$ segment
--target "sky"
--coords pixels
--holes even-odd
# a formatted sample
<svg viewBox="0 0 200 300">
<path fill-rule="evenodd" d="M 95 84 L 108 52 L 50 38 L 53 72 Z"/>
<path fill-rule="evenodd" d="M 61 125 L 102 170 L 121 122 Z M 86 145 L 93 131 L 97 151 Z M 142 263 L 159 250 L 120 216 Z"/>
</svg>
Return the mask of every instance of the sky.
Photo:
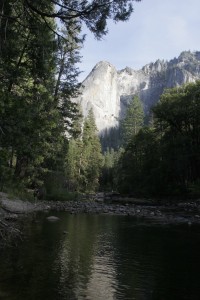
<svg viewBox="0 0 200 300">
<path fill-rule="evenodd" d="M 101 41 L 97 41 L 92 34 L 87 31 L 83 32 L 87 34 L 83 49 L 81 51 L 82 61 L 79 67 L 82 72 L 79 78 L 80 81 L 84 80 L 95 65 L 100 61 L 107 61 L 114 65 L 118 71 L 128 66 L 136 70 L 141 68 L 145 65 L 158 59 L 170 60 L 178 56 L 183 51 L 200 51 L 200 0 L 143 0 L 140 2 L 133 2 L 134 7 L 134 11 L 129 21 L 116 23 L 109 21 L 109 32 Z"/>
</svg>

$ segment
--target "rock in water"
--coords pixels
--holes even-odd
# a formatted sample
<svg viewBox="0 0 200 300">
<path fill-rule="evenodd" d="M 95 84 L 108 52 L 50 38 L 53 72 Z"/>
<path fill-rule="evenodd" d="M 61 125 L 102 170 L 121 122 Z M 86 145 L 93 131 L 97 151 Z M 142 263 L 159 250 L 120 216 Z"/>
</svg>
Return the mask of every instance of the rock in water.
<svg viewBox="0 0 200 300">
<path fill-rule="evenodd" d="M 50 216 L 46 218 L 48 219 L 46 220 L 53 222 L 60 220 L 58 217 L 54 216 Z"/>
</svg>

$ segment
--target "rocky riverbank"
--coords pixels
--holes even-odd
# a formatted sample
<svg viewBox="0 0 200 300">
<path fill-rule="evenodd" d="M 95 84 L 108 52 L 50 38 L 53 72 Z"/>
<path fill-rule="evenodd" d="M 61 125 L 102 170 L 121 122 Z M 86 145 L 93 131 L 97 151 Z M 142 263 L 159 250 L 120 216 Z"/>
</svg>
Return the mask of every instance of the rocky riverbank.
<svg viewBox="0 0 200 300">
<path fill-rule="evenodd" d="M 152 201 L 141 201 L 139 198 L 128 202 L 125 201 L 122 203 L 117 202 L 111 203 L 103 201 L 86 200 L 78 201 L 55 202 L 39 201 L 30 202 L 17 199 L 9 199 L 8 195 L 4 193 L 0 193 L 0 235 L 1 241 L 7 241 L 16 237 L 21 237 L 22 233 L 20 225 L 22 219 L 26 216 L 39 211 L 53 211 L 65 211 L 71 214 L 77 214 L 81 213 L 92 214 L 104 214 L 128 216 L 142 219 L 151 224 L 163 225 L 176 224 L 186 224 L 187 226 L 191 226 L 195 224 L 200 224 L 200 200 L 170 204 L 168 203 L 162 204 L 157 204 Z"/>
<path fill-rule="evenodd" d="M 0 193 L 0 238 L 1 240 L 0 245 L 7 242 L 16 238 L 22 238 L 23 232 L 21 225 L 21 220 L 25 218 L 25 216 L 32 214 L 39 211 L 48 211 L 53 213 L 53 211 L 65 211 L 71 214 L 77 214 L 81 213 L 92 214 L 104 214 L 128 216 L 140 219 L 142 219 L 149 224 L 166 225 L 175 224 L 186 224 L 187 226 L 191 226 L 195 224 L 200 224 L 200 200 L 170 204 L 169 203 L 161 204 L 157 204 L 152 201 L 141 201 L 139 198 L 132 201 L 120 203 L 118 202 L 111 203 L 103 201 L 86 200 L 78 201 L 55 202 L 39 201 L 30 202 L 17 199 L 9 199 L 8 195 L 4 193 Z"/>
<path fill-rule="evenodd" d="M 200 223 L 200 202 L 186 202 L 177 204 L 169 205 L 143 205 L 130 203 L 118 204 L 114 203 L 106 204 L 105 202 L 99 203 L 92 201 L 80 202 L 68 202 L 62 203 L 56 202 L 51 204 L 47 204 L 51 209 L 56 210 L 66 211 L 73 214 L 82 213 L 92 213 L 103 214 L 120 215 L 141 218 L 145 219 L 149 222 L 160 224 L 175 224 L 184 223 L 190 225 L 197 223 Z"/>
<path fill-rule="evenodd" d="M 69 201 L 63 202 L 55 201 L 40 201 L 30 202 L 17 199 L 9 199 L 6 193 L 0 193 L 0 222 L 4 219 L 10 220 L 9 219 L 16 220 L 22 216 L 39 211 L 65 211 L 74 214 L 82 213 L 123 215 L 141 218 L 145 218 L 149 220 L 153 220 L 159 223 L 186 223 L 190 224 L 195 223 L 200 223 L 200 200 L 170 204 L 157 204 L 154 202 L 141 201 L 141 205 L 139 199 L 134 200 L 130 203 L 125 202 L 123 203 L 107 203 L 104 201 L 99 202 L 94 200 L 76 201 Z"/>
</svg>

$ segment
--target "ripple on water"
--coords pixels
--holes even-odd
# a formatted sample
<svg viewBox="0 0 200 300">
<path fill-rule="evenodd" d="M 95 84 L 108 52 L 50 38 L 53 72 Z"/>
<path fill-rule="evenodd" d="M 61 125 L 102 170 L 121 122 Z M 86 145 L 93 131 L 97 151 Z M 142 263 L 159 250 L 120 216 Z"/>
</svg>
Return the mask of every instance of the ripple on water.
<svg viewBox="0 0 200 300">
<path fill-rule="evenodd" d="M 11 300 L 29 300 L 33 299 L 64 300 L 80 300 L 84 299 L 91 300 L 142 300 L 163 299 L 167 300 L 176 299 L 199 299 L 200 292 L 199 279 L 200 264 L 199 260 L 200 246 L 200 229 L 193 226 L 170 227 L 156 226 L 148 226 L 140 224 L 130 217 L 76 215 L 57 214 L 61 220 L 56 223 L 42 222 L 29 224 L 27 240 L 24 240 L 19 249 L 10 249 L 8 253 L 1 253 L 0 260 L 1 267 L 0 272 L 0 298 Z M 63 231 L 68 231 L 64 236 Z"/>
</svg>

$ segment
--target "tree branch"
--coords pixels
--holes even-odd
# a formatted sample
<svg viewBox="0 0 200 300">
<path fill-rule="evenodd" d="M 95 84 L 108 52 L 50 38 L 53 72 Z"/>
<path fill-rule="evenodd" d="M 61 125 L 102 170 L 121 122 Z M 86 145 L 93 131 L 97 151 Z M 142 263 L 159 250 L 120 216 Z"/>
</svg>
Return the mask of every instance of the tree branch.
<svg viewBox="0 0 200 300">
<path fill-rule="evenodd" d="M 54 4 L 59 6 L 60 7 L 65 9 L 66 10 L 62 12 L 50 13 L 52 14 L 46 13 L 38 9 L 34 6 L 27 0 L 25 0 L 26 5 L 32 10 L 38 14 L 43 17 L 55 18 L 59 18 L 64 21 L 67 20 L 74 19 L 72 18 L 84 17 L 88 15 L 92 12 L 97 10 L 97 9 L 111 5 L 114 2 L 112 1 L 107 3 L 101 4 L 99 4 L 95 3 L 90 5 L 85 9 L 81 11 L 76 9 L 73 9 L 64 5 L 61 4 L 54 0 L 51 0 Z M 74 13 L 72 14 L 67 14 L 67 11 L 70 11 Z"/>
</svg>

